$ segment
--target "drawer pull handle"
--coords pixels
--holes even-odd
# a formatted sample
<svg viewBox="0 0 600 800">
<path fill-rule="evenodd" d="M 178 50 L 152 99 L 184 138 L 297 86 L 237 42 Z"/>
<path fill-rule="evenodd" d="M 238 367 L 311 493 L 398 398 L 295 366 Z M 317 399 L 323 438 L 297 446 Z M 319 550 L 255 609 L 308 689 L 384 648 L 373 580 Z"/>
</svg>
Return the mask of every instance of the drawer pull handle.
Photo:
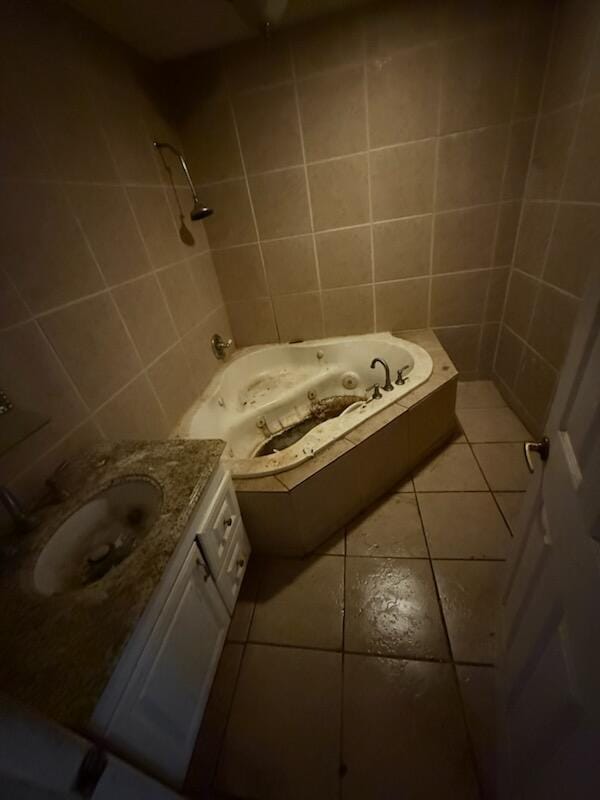
<svg viewBox="0 0 600 800">
<path fill-rule="evenodd" d="M 224 519 L 223 523 L 224 527 L 231 527 L 233 523 L 233 519 L 232 517 L 228 517 Z"/>
<path fill-rule="evenodd" d="M 240 558 L 237 562 L 237 566 L 240 568 L 243 568 L 245 564 L 246 563 L 244 558 Z"/>
</svg>

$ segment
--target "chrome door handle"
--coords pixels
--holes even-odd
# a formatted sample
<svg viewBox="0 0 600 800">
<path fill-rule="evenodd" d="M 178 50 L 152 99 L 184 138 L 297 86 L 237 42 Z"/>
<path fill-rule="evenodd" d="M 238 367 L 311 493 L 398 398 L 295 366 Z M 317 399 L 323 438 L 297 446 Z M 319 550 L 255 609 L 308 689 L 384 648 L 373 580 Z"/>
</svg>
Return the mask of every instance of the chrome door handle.
<svg viewBox="0 0 600 800">
<path fill-rule="evenodd" d="M 524 454 L 528 469 L 530 473 L 533 473 L 535 468 L 531 458 L 531 453 L 535 452 L 539 454 L 541 460 L 545 462 L 549 458 L 550 444 L 548 437 L 543 437 L 541 441 L 537 442 L 524 442 Z"/>
</svg>

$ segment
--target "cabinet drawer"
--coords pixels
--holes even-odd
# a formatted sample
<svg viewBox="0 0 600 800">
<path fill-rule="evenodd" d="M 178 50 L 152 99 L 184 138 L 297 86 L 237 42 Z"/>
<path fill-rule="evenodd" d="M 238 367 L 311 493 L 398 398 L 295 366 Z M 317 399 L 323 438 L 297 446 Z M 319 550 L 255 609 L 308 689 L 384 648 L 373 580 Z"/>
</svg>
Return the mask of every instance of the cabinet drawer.
<svg viewBox="0 0 600 800">
<path fill-rule="evenodd" d="M 199 536 L 202 549 L 212 574 L 216 577 L 220 572 L 227 558 L 238 527 L 241 521 L 240 511 L 235 492 L 229 473 L 226 473 L 218 489 L 210 510 L 204 521 L 199 524 L 195 532 Z"/>
<path fill-rule="evenodd" d="M 251 548 L 243 525 L 240 521 L 236 529 L 231 546 L 217 580 L 217 585 L 221 595 L 230 613 L 232 613 L 237 599 L 250 556 Z"/>
</svg>

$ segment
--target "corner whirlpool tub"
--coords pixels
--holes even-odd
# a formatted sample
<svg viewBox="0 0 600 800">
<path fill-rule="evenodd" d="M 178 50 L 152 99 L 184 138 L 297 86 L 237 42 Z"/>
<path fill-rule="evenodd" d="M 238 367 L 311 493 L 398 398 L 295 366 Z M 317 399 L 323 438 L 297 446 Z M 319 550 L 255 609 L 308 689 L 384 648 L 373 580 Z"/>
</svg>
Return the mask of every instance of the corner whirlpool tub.
<svg viewBox="0 0 600 800">
<path fill-rule="evenodd" d="M 255 551 L 273 555 L 300 555 L 310 553 L 364 508 L 395 485 L 454 430 L 456 370 L 434 334 L 427 330 L 398 336 L 387 333 L 332 338 L 299 343 L 258 346 L 240 349 L 215 375 L 206 390 L 185 414 L 174 434 L 184 438 L 220 438 L 227 442 L 223 461 L 233 476 L 247 529 Z M 376 357 L 388 363 L 393 388 L 385 392 L 385 371 L 381 363 L 371 364 Z M 374 383 L 380 386 L 380 397 L 374 396 Z"/>
</svg>

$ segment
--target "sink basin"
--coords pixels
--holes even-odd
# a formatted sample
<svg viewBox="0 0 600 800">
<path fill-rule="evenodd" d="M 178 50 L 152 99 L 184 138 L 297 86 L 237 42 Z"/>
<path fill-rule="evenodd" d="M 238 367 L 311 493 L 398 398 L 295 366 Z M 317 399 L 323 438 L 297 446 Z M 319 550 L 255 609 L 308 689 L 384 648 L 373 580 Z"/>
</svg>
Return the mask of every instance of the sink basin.
<svg viewBox="0 0 600 800">
<path fill-rule="evenodd" d="M 129 556 L 152 527 L 159 515 L 162 503 L 162 493 L 159 487 L 149 481 L 138 479 L 129 479 L 114 485 L 99 493 L 69 516 L 55 532 L 38 557 L 33 576 L 35 588 L 41 595 L 50 595 L 82 588 L 99 580 Z"/>
</svg>

